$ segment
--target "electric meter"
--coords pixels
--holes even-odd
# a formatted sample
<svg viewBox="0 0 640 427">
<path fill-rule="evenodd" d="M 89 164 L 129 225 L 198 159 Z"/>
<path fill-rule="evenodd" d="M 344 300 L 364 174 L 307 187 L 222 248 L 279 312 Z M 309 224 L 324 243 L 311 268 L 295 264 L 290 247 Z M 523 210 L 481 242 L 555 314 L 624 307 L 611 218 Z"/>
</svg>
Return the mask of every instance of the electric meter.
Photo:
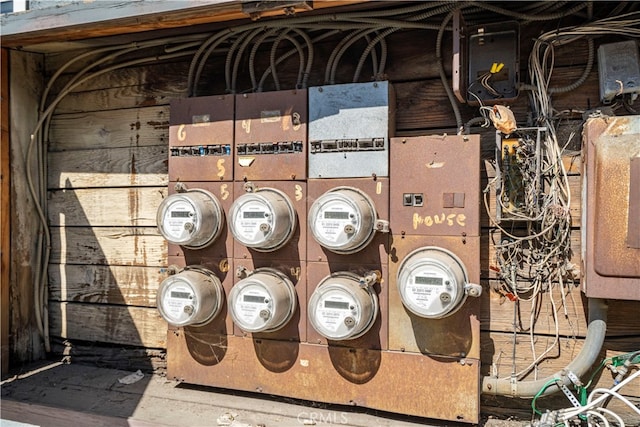
<svg viewBox="0 0 640 427">
<path fill-rule="evenodd" d="M 163 200 L 157 211 L 157 220 L 158 228 L 163 237 L 170 243 L 184 246 L 191 249 L 197 249 L 204 248 L 215 240 L 220 235 L 224 221 L 224 213 L 217 198 L 208 191 L 200 189 L 192 189 L 185 192 L 170 195 Z"/>
<path fill-rule="evenodd" d="M 287 276 L 274 269 L 268 268 L 260 268 L 252 272 L 246 277 L 235 284 L 230 293 L 228 303 L 233 321 L 241 329 L 246 332 L 273 332 L 283 327 L 292 317 L 296 309 L 297 304 L 294 286 Z"/>
<path fill-rule="evenodd" d="M 309 211 L 309 222 L 313 237 L 320 245 L 333 252 L 340 254 L 351 254 L 359 251 L 369 244 L 373 238 L 376 230 L 388 231 L 388 221 L 377 220 L 377 215 L 373 201 L 363 192 L 353 187 L 337 187 L 321 195 L 312 205 Z"/>
<path fill-rule="evenodd" d="M 200 326 L 206 324 L 220 313 L 224 296 L 221 281 L 214 273 L 202 267 L 193 266 L 185 268 L 177 274 L 168 277 L 161 283 L 157 293 L 157 307 L 162 317 L 171 325 L 179 327 L 186 326 Z"/>
<path fill-rule="evenodd" d="M 435 247 L 425 247 L 416 250 L 409 254 L 402 262 L 398 270 L 397 285 L 404 306 L 410 311 L 419 317 L 437 319 L 453 314 L 462 304 L 468 295 L 475 297 L 480 296 L 482 289 L 480 285 L 468 283 L 468 278 L 465 266 L 458 257 L 446 249 Z"/>
<path fill-rule="evenodd" d="M 243 195 L 236 199 L 230 209 L 229 220 L 230 229 L 235 239 L 242 244 L 258 251 L 267 252 L 277 250 L 287 243 L 294 233 L 296 225 L 296 214 L 290 199 L 281 191 L 271 188 L 262 188 Z"/>
<path fill-rule="evenodd" d="M 347 340 L 357 338 L 365 334 L 371 327 L 377 318 L 378 306 L 378 298 L 365 279 L 351 272 L 338 272 L 325 277 L 318 285 L 308 301 L 308 315 L 313 328 L 321 335 L 330 340 Z"/>
</svg>

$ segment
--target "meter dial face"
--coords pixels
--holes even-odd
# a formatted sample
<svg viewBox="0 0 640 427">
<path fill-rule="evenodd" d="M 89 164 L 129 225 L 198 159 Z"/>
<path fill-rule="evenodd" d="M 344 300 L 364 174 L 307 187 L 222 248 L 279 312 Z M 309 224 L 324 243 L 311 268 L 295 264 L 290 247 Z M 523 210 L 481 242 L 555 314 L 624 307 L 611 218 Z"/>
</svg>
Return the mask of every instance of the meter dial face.
<svg viewBox="0 0 640 427">
<path fill-rule="evenodd" d="M 186 270 L 169 277 L 162 282 L 158 291 L 157 305 L 161 315 L 168 323 L 174 326 L 187 326 L 191 325 L 198 326 L 207 323 L 219 314 L 222 306 L 223 292 L 221 282 L 213 273 L 203 270 Z"/>
<path fill-rule="evenodd" d="M 297 305 L 293 283 L 286 276 L 275 270 L 265 268 L 256 270 L 248 277 L 238 282 L 232 289 L 229 296 L 229 305 L 234 323 L 245 332 L 272 332 L 281 328 L 290 320 L 294 313 Z"/>
<path fill-rule="evenodd" d="M 190 248 L 196 249 L 205 247 L 211 243 L 220 235 L 225 216 L 217 198 L 205 190 L 195 189 L 183 193 L 173 194 L 164 199 L 158 208 L 157 219 L 158 229 L 165 239 L 171 243 L 180 245 Z"/>
<path fill-rule="evenodd" d="M 466 299 L 465 288 L 467 281 L 466 269 L 460 260 L 452 253 L 441 248 L 427 247 L 413 252 L 404 259 L 399 269 L 397 284 L 403 303 L 408 310 L 421 317 L 430 318 L 441 318 L 454 313 Z"/>
<path fill-rule="evenodd" d="M 377 316 L 378 306 L 377 296 L 367 288 L 360 288 L 358 277 L 354 274 L 345 272 L 335 274 L 326 278 L 319 284 L 309 300 L 309 319 L 314 329 L 321 335 L 330 340 L 345 340 L 357 338 L 363 335 L 371 328 Z"/>
<path fill-rule="evenodd" d="M 252 193 L 248 193 L 241 196 L 234 202 L 231 208 L 229 218 L 231 231 L 235 239 L 242 244 L 255 250 L 268 252 L 278 249 L 288 242 L 294 232 L 296 224 L 296 218 L 292 203 L 286 195 L 278 190 L 266 188 Z"/>
<path fill-rule="evenodd" d="M 314 239 L 322 246 L 336 253 L 347 254 L 357 252 L 366 246 L 374 236 L 374 225 L 377 218 L 374 206 L 369 197 L 358 189 L 347 187 L 339 187 L 325 193 L 314 202 L 309 211 L 309 222 Z"/>
</svg>

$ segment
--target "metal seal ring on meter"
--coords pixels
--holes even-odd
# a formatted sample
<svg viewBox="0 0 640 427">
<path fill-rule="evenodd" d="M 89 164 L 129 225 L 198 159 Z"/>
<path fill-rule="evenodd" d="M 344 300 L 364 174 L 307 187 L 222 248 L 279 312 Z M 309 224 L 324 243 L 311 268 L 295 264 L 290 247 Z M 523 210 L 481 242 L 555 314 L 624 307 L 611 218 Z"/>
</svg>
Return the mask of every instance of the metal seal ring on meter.
<svg viewBox="0 0 640 427">
<path fill-rule="evenodd" d="M 200 326 L 206 324 L 219 314 L 223 305 L 224 293 L 221 281 L 214 273 L 202 267 L 193 266 L 185 268 L 177 274 L 168 277 L 160 284 L 157 294 L 157 306 L 161 315 L 170 325 L 178 327 L 191 326 Z"/>
<path fill-rule="evenodd" d="M 229 294 L 228 304 L 233 321 L 241 330 L 251 333 L 264 332 L 272 332 L 282 328 L 292 318 L 297 306 L 296 294 L 294 286 L 287 276 L 277 270 L 269 268 L 259 268 L 252 272 L 245 278 L 236 283 Z"/>
<path fill-rule="evenodd" d="M 313 237 L 322 247 L 339 254 L 351 254 L 359 251 L 369 244 L 373 238 L 376 230 L 387 231 L 383 228 L 388 229 L 388 223 L 377 219 L 376 209 L 371 199 L 365 193 L 358 189 L 350 187 L 336 187 L 320 196 L 310 207 L 308 219 Z"/>
<path fill-rule="evenodd" d="M 161 202 L 157 212 L 157 227 L 162 236 L 170 243 L 184 246 L 190 249 L 200 249 L 207 246 L 220 236 L 224 221 L 224 213 L 218 199 L 208 191 L 200 189 L 191 189 L 184 192 L 170 195 Z"/>
<path fill-rule="evenodd" d="M 378 312 L 378 297 L 369 285 L 363 284 L 363 278 L 351 272 L 338 272 L 325 277 L 318 285 L 309 299 L 308 308 L 308 317 L 311 324 L 318 333 L 328 339 L 337 341 L 355 339 L 367 333 L 376 320 Z"/>
<path fill-rule="evenodd" d="M 265 253 L 276 250 L 282 247 L 292 238 L 296 225 L 296 214 L 290 199 L 281 191 L 271 188 L 262 188 L 249 193 L 244 194 L 234 201 L 230 209 L 229 226 L 234 238 L 243 245 Z"/>
<path fill-rule="evenodd" d="M 424 247 L 411 252 L 402 262 L 398 270 L 397 283 L 402 302 L 407 309 L 419 317 L 437 319 L 449 316 L 459 309 L 468 296 L 479 297 L 483 289 L 480 285 L 468 283 L 467 271 L 461 260 L 453 253 L 445 249 L 437 247 Z"/>
</svg>

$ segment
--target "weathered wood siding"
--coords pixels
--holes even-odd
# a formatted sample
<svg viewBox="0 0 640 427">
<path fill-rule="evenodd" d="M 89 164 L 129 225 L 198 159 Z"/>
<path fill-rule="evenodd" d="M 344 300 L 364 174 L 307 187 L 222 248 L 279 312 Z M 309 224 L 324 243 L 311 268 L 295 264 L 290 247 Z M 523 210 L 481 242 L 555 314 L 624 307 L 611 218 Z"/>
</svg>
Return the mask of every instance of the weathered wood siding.
<svg viewBox="0 0 640 427">
<path fill-rule="evenodd" d="M 10 172 L 9 113 L 9 80 L 8 75 L 9 67 L 8 63 L 9 51 L 2 48 L 0 62 L 0 77 L 1 81 L 0 94 L 1 104 L 0 108 L 1 113 L 0 154 L 0 281 L 0 289 L 1 317 L 0 321 L 1 335 L 0 341 L 1 345 L 1 372 L 3 376 L 9 368 L 10 345 L 9 340 L 9 316 L 10 306 L 9 301 L 10 279 L 9 269 L 10 261 L 10 180 L 11 176 Z"/>
<path fill-rule="evenodd" d="M 37 268 L 37 241 L 39 222 L 27 184 L 26 173 L 36 166 L 26 164 L 26 156 L 31 133 L 38 119 L 38 105 L 44 85 L 44 55 L 25 52 L 10 51 L 9 56 L 10 70 L 9 74 L 10 86 L 9 108 L 11 112 L 9 125 L 10 133 L 10 142 L 11 204 L 9 210 L 11 218 L 11 228 L 10 237 L 11 247 L 9 272 L 10 276 L 10 286 L 9 293 L 10 305 L 9 320 L 11 353 L 10 360 L 20 362 L 41 359 L 44 355 L 44 349 L 34 314 L 34 280 Z"/>
<path fill-rule="evenodd" d="M 49 270 L 51 335 L 78 343 L 91 342 L 161 349 L 165 346 L 166 325 L 155 309 L 155 293 L 167 266 L 167 246 L 155 228 L 155 210 L 167 191 L 168 102 L 173 97 L 185 97 L 188 60 L 121 69 L 89 81 L 60 104 L 51 123 L 48 160 L 49 216 L 52 232 L 52 252 Z M 389 58 L 386 73 L 394 85 L 397 97 L 396 135 L 455 133 L 455 120 L 436 68 L 434 48 L 435 32 L 403 31 L 388 37 Z M 482 218 L 482 277 L 485 291 L 482 297 L 482 372 L 508 376 L 512 370 L 511 356 L 514 350 L 516 370 L 530 364 L 532 339 L 528 332 L 513 333 L 514 303 L 492 291 L 496 278 L 490 267 L 494 256 L 492 238 L 496 233 L 485 212 Z M 587 329 L 586 302 L 576 284 L 559 311 L 560 351 L 541 365 L 536 375 L 542 378 L 566 366 L 579 351 Z M 601 357 L 638 349 L 640 342 L 640 302 L 611 301 L 607 338 Z M 553 86 L 561 86 L 573 82 L 582 72 L 586 59 L 586 49 L 578 43 L 557 50 Z M 581 182 L 579 157 L 566 157 L 570 169 L 573 262 L 580 267 L 580 240 Z M 599 102 L 597 71 L 595 67 L 583 87 L 576 91 L 554 96 L 554 106 L 558 109 L 584 109 Z M 539 353 L 554 341 L 555 329 L 551 321 L 540 321 L 533 332 L 533 344 Z M 311 85 L 323 84 L 324 64 L 336 40 L 317 46 L 314 71 L 309 80 Z M 485 411 L 509 416 L 517 408 L 529 411 L 517 400 L 485 398 Z M 224 93 L 224 87 L 214 79 L 224 68 L 224 58 L 216 57 L 208 61 L 210 93 Z M 50 75 L 67 59 L 79 53 L 74 51 L 46 55 L 46 72 Z M 521 62 L 524 67 L 532 42 L 530 36 L 539 32 L 541 27 L 529 24 L 522 37 Z M 345 57 L 338 78 L 339 82 L 350 82 L 356 58 Z M 494 131 L 482 131 L 483 152 L 486 160 L 493 158 Z M 524 93 L 511 108 L 519 119 L 525 118 L 530 105 Z M 292 81 L 298 64 L 289 61 L 278 70 L 282 82 Z M 561 132 L 580 129 L 581 120 L 567 120 L 561 124 Z M 541 319 L 552 317 L 551 306 L 547 298 L 538 308 Z M 477 115 L 477 108 L 462 106 L 465 121 Z M 611 385 L 611 374 L 606 371 L 598 378 L 598 384 Z M 482 183 L 486 184 L 494 173 L 487 161 Z M 451 57 L 451 40 L 445 36 L 444 58 Z M 640 398 L 640 385 L 626 389 L 627 394 Z M 528 317 L 531 308 L 524 302 L 520 308 L 521 317 Z M 489 194 L 489 205 L 493 211 L 494 195 Z"/>
</svg>

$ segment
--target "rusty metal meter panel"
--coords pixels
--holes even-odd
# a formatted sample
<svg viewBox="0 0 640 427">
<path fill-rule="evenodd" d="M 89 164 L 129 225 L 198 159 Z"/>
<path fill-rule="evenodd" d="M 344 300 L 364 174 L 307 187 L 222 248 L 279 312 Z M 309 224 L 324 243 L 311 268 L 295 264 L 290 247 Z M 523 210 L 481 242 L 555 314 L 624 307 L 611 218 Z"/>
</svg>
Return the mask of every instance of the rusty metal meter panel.
<svg viewBox="0 0 640 427">
<path fill-rule="evenodd" d="M 392 86 L 386 81 L 347 84 L 315 87 L 309 88 L 309 178 L 341 178 L 378 176 L 387 177 L 389 173 L 389 137 L 394 135 L 395 127 L 395 98 Z"/>
<path fill-rule="evenodd" d="M 477 297 L 481 295 L 480 278 L 480 237 L 440 236 L 406 236 L 394 236 L 389 266 L 389 349 L 431 355 L 480 360 L 480 301 Z"/>
<path fill-rule="evenodd" d="M 191 98 L 173 99 L 170 104 L 169 151 L 169 181 L 233 181 L 233 135 L 234 97 L 225 95 Z"/>
<path fill-rule="evenodd" d="M 233 238 L 228 228 L 226 216 L 229 211 L 233 201 L 234 190 L 231 182 L 169 182 L 169 195 L 158 208 L 158 228 L 168 242 L 168 256 L 186 257 L 190 264 L 200 264 L 205 260 L 209 258 L 216 260 L 232 258 L 233 254 Z M 201 246 L 192 246 L 183 244 L 192 240 L 192 235 L 199 235 L 211 236 L 211 240 Z M 197 196 L 205 200 L 206 204 L 196 204 L 199 200 L 192 197 Z"/>
<path fill-rule="evenodd" d="M 248 337 L 256 339 L 305 342 L 307 338 L 306 294 L 307 290 L 306 280 L 307 274 L 305 261 L 295 260 L 260 259 L 234 259 L 233 289 L 228 295 L 228 303 L 234 324 L 231 334 L 240 337 Z"/>
<path fill-rule="evenodd" d="M 158 210 L 158 228 L 165 231 L 160 234 L 167 234 L 168 239 L 168 263 L 172 270 L 189 266 L 200 266 L 207 269 L 221 281 L 227 296 L 233 283 L 233 239 L 228 229 L 226 221 L 226 215 L 233 201 L 233 187 L 231 182 L 180 182 L 177 191 L 175 182 L 169 182 L 169 194 Z M 209 235 L 214 228 L 218 228 L 213 239 L 204 246 L 200 247 L 187 247 L 180 241 L 169 242 L 183 235 L 182 230 L 197 234 L 199 230 L 206 231 L 205 235 Z M 208 324 L 207 328 L 226 333 L 233 333 L 233 324 L 230 317 L 226 317 L 226 303 L 223 302 L 221 322 L 218 317 Z M 203 198 L 206 203 L 199 207 L 198 199 L 192 199 L 192 194 Z M 220 212 L 215 209 L 216 203 L 211 202 L 210 198 L 216 199 Z M 202 221 L 201 217 L 209 217 L 209 221 Z M 210 217 L 217 220 L 217 225 L 212 221 Z"/>
<path fill-rule="evenodd" d="M 388 349 L 388 272 L 387 265 L 353 263 L 347 260 L 340 263 L 312 262 L 307 263 L 307 339 L 308 343 L 363 349 Z"/>
<path fill-rule="evenodd" d="M 479 236 L 480 230 L 479 220 L 480 210 L 480 139 L 478 135 L 467 136 L 427 136 L 407 138 L 391 138 L 391 148 L 393 155 L 391 159 L 390 200 L 390 220 L 393 234 L 433 236 L 440 235 Z"/>
<path fill-rule="evenodd" d="M 234 178 L 238 181 L 269 180 L 306 180 L 307 144 L 307 90 L 298 90 L 244 94 L 236 95 L 235 126 Z"/>
<path fill-rule="evenodd" d="M 585 125 L 584 138 L 585 161 L 583 173 L 583 185 L 586 189 L 582 210 L 587 219 L 581 223 L 587 225 L 583 230 L 582 250 L 585 274 L 584 289 L 588 297 L 633 300 L 640 300 L 640 116 L 628 116 L 626 117 L 603 117 L 589 119 Z"/>
<path fill-rule="evenodd" d="M 334 179 L 311 179 L 307 181 L 308 193 L 307 203 L 308 219 L 307 260 L 315 262 L 346 263 L 368 264 L 381 266 L 388 262 L 389 178 L 370 178 Z"/>
<path fill-rule="evenodd" d="M 307 184 L 302 181 L 259 181 L 261 182 L 234 183 L 235 200 L 228 213 L 227 217 L 228 227 L 234 239 L 234 257 L 238 259 L 299 261 L 305 259 L 307 234 L 306 204 Z"/>
<path fill-rule="evenodd" d="M 221 285 L 223 290 L 219 294 L 220 301 L 219 312 L 203 325 L 199 325 L 195 323 L 178 325 L 178 324 L 172 326 L 170 321 L 170 329 L 181 326 L 189 330 L 206 330 L 212 333 L 223 335 L 233 334 L 234 330 L 233 320 L 229 314 L 226 300 L 232 288 L 234 279 L 233 260 L 225 258 L 221 259 L 216 259 L 193 251 L 185 256 L 178 256 L 172 255 L 168 256 L 169 272 L 168 279 L 177 276 L 180 278 L 184 276 L 184 271 L 189 270 L 206 271 L 208 276 L 207 280 L 216 287 L 218 287 L 218 281 Z M 187 297 L 184 295 L 169 295 L 170 299 L 165 295 L 165 305 L 177 306 L 184 306 L 184 304 L 179 304 L 180 300 L 171 300 L 174 298 Z M 195 312 L 189 313 L 191 317 L 199 314 Z M 158 301 L 160 307 L 162 301 Z"/>
</svg>

